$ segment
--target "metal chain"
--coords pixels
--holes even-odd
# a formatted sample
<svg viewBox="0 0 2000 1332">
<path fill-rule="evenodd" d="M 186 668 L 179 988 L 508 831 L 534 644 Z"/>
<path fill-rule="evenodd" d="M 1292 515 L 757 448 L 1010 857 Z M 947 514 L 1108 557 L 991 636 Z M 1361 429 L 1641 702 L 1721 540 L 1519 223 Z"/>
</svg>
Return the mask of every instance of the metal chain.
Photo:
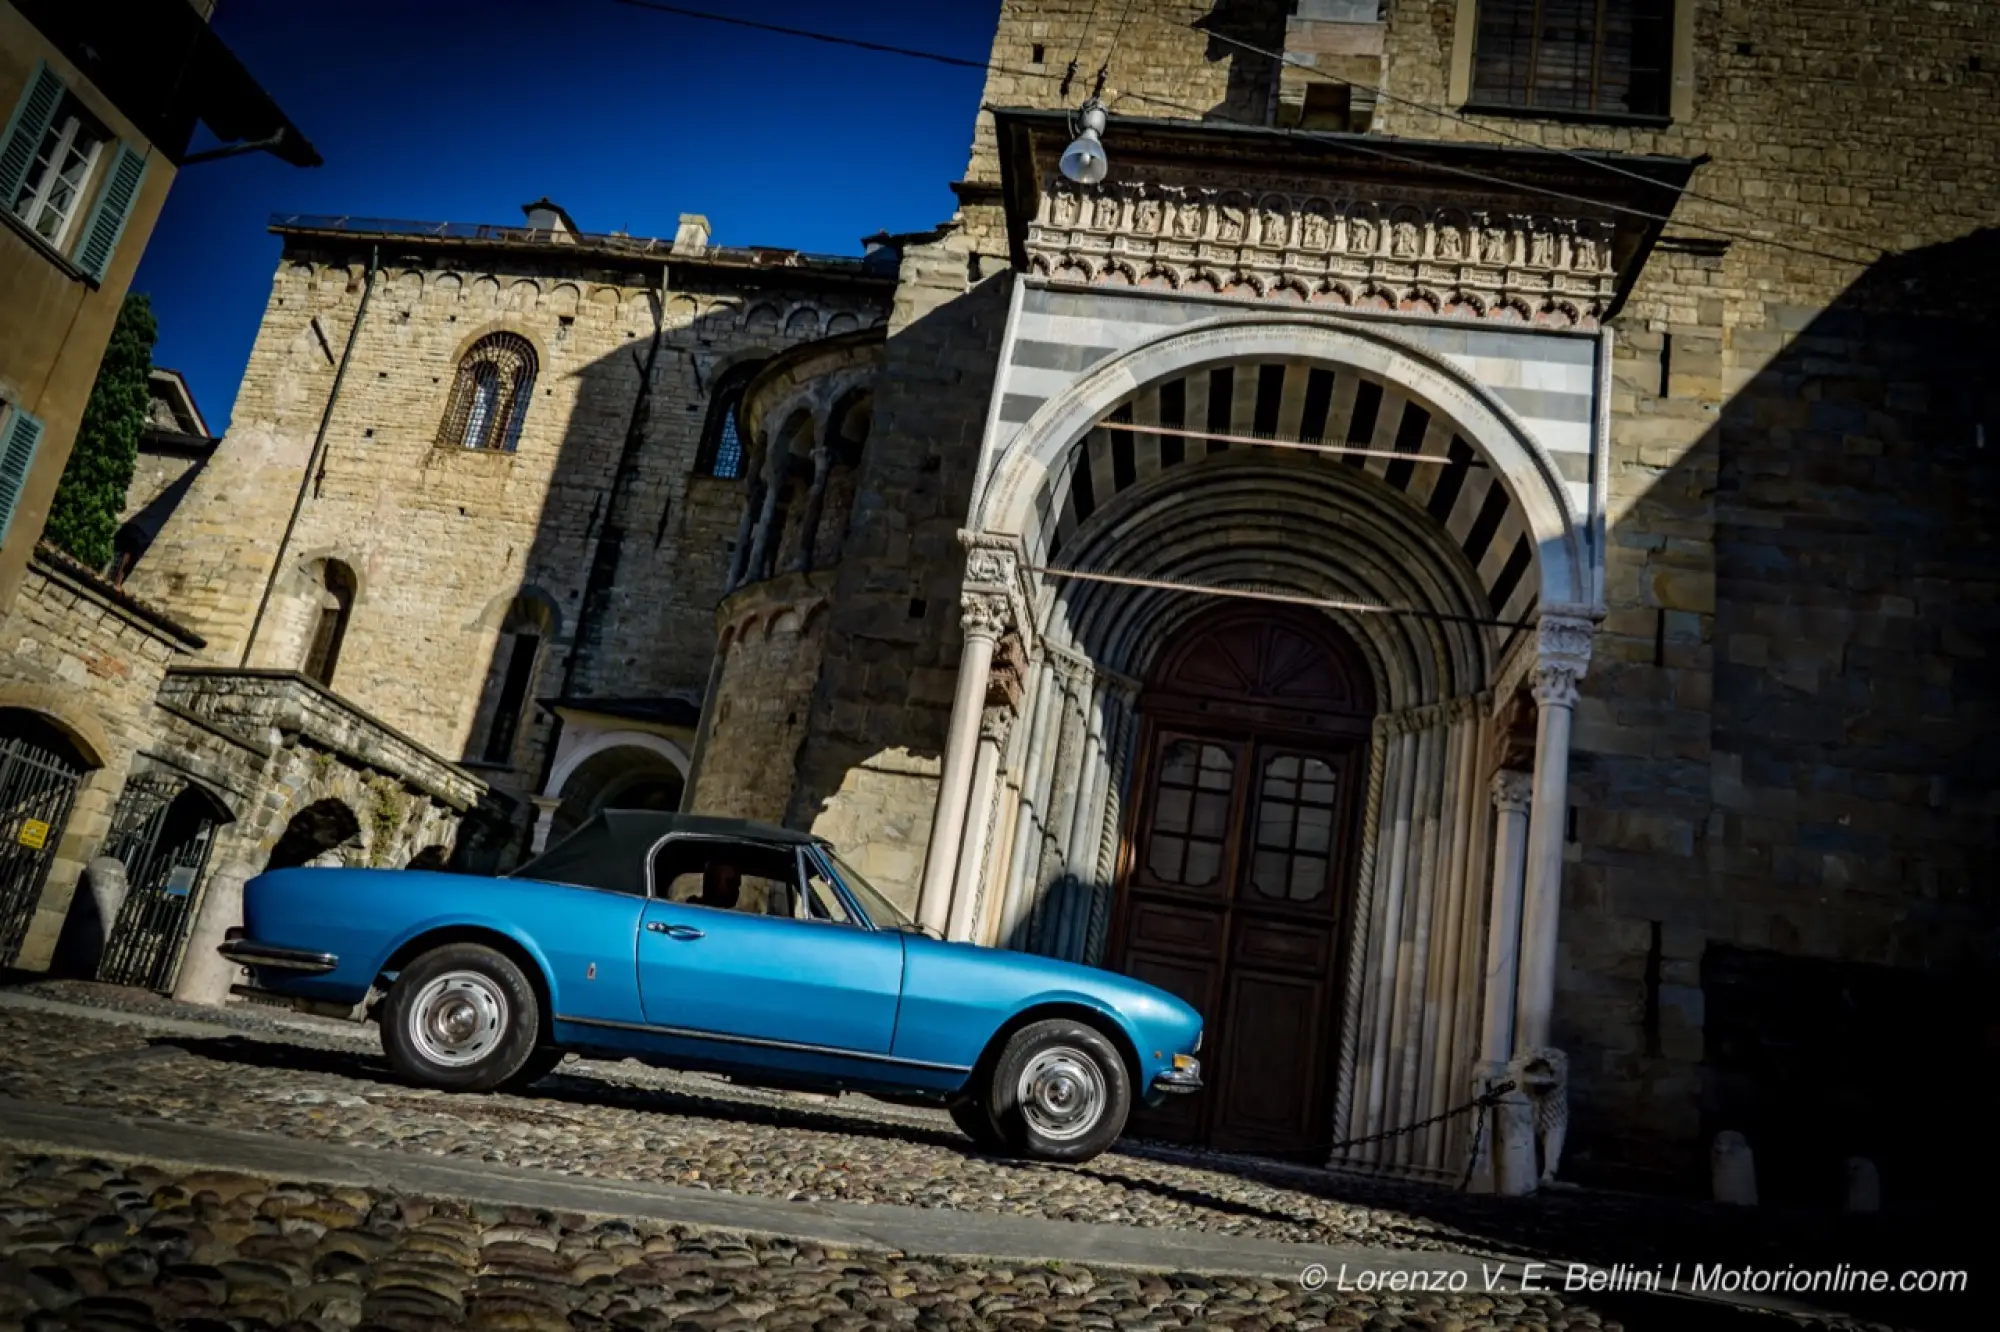
<svg viewBox="0 0 2000 1332">
<path fill-rule="evenodd" d="M 1515 1083 L 1510 1079 L 1494 1085 L 1474 1100 L 1421 1121 L 1376 1134 L 1336 1143 L 1328 1150 L 1333 1153 L 1414 1133 L 1475 1110 L 1486 1109 L 1498 1103 L 1500 1098 L 1515 1089 Z"/>
</svg>

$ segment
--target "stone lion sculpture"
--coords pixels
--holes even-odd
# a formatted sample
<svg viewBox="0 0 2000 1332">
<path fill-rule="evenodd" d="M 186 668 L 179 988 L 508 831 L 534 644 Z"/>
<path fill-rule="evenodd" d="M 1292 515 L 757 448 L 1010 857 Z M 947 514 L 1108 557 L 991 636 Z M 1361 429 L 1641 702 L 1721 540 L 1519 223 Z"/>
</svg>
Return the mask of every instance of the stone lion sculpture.
<svg viewBox="0 0 2000 1332">
<path fill-rule="evenodd" d="M 1550 1047 L 1522 1051 L 1508 1064 L 1508 1075 L 1520 1091 L 1527 1096 L 1533 1108 L 1536 1141 L 1541 1158 L 1540 1185 L 1547 1186 L 1554 1183 L 1566 1137 L 1568 1115 L 1567 1094 L 1567 1058 L 1562 1051 Z"/>
</svg>

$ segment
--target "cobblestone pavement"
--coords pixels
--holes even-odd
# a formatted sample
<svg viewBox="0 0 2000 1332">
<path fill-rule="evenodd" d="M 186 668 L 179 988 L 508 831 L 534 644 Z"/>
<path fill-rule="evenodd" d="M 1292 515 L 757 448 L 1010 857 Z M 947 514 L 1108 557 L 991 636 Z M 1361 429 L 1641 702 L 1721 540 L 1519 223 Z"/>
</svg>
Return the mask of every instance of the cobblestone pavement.
<svg viewBox="0 0 2000 1332">
<path fill-rule="evenodd" d="M 1204 1326 L 1239 1330 L 1342 1328 L 1362 1329 L 1618 1328 L 1596 1312 L 1543 1294 L 1386 1295 L 1304 1290 L 1294 1283 L 1094 1270 L 1070 1264 L 986 1264 L 854 1251 L 771 1238 L 730 1236 L 544 1212 L 392 1197 L 362 1189 L 310 1187 L 215 1171 L 189 1173 L 0 1151 L 0 1325 L 93 1328 L 356 1328 L 420 1332 L 443 1325 L 495 1332 L 585 1332 L 590 1329 L 688 1329 L 1075 1328 L 1144 1330 Z"/>
<path fill-rule="evenodd" d="M 942 1115 L 854 1098 L 805 1100 L 632 1065 L 571 1062 L 527 1096 L 443 1096 L 393 1082 L 371 1027 L 321 1022 L 266 1008 L 188 1009 L 126 990 L 43 983 L 29 994 L 129 1013 L 125 1020 L 0 1007 L 0 1094 L 313 1141 L 539 1168 L 592 1179 L 676 1184 L 791 1201 L 887 1203 L 1345 1246 L 1555 1254 L 1606 1264 L 1693 1260 L 1779 1267 L 1842 1259 L 1890 1267 L 1900 1246 L 1904 1267 L 1941 1266 L 1939 1250 L 1807 1219 L 1564 1190 L 1511 1201 L 1337 1178 L 1322 1172 L 1131 1145 L 1079 1168 L 1034 1166 L 979 1157 Z M 1108 1318 L 1078 1316 L 1083 1327 L 1169 1326 L 1215 1319 L 1213 1309 L 1175 1312 L 1178 1287 L 1139 1288 L 1104 1276 Z M 1274 1327 L 1310 1317 L 1349 1327 L 1386 1314 L 1420 1326 L 1487 1326 L 1493 1310 L 1371 1310 L 1357 1323 L 1293 1308 L 1299 1292 L 1259 1286 L 1252 1298 Z M 929 1265 L 922 1269 L 970 1302 L 1017 1299 L 1027 1274 Z M 795 1271 L 802 1249 L 779 1246 L 736 1255 L 752 1285 L 820 1291 Z M 551 1240 L 565 1253 L 599 1246 L 580 1222 Z M 1588 1326 L 1597 1314 L 1569 1307 L 1552 1326 Z M 217 1035 L 167 1031 L 172 1019 L 199 1021 Z M 461 1302 L 476 1278 L 476 1244 L 459 1288 Z M 14 1252 L 23 1222 L 7 1219 L 3 1247 Z M 1520 1316 L 1553 1321 L 1557 1311 L 1535 1308 Z M 605 1319 L 610 1294 L 585 1313 Z"/>
</svg>

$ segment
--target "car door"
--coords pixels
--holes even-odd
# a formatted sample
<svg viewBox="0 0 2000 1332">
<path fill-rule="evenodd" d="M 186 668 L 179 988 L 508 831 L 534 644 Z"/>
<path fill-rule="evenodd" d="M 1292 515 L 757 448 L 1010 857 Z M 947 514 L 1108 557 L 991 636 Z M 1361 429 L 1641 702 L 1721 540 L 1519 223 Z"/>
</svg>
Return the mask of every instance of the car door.
<svg viewBox="0 0 2000 1332">
<path fill-rule="evenodd" d="M 652 889 L 638 936 L 638 970 L 642 1004 L 648 1025 L 707 1036 L 774 1042 L 863 1054 L 886 1055 L 891 1049 L 902 982 L 904 941 L 898 932 L 876 932 L 845 918 L 845 911 L 816 909 L 819 897 L 795 846 L 773 847 L 711 839 L 674 837 L 656 851 Z M 734 866 L 742 874 L 742 897 L 733 908 L 688 901 L 691 889 L 704 894 L 724 866 Z"/>
</svg>

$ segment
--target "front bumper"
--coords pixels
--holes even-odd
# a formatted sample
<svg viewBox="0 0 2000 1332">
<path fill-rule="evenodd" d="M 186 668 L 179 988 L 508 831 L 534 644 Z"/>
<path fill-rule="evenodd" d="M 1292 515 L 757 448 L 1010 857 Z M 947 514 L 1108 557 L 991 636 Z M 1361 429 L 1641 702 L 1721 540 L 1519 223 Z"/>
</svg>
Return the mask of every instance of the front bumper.
<svg viewBox="0 0 2000 1332">
<path fill-rule="evenodd" d="M 1203 1087 L 1199 1060 L 1186 1056 L 1178 1056 L 1174 1067 L 1159 1074 L 1153 1079 L 1152 1088 L 1156 1093 L 1185 1094 L 1199 1091 Z"/>
<path fill-rule="evenodd" d="M 333 954 L 261 944 L 241 937 L 239 926 L 226 933 L 225 941 L 218 947 L 218 952 L 227 960 L 243 966 L 308 975 L 321 975 L 335 971 L 339 959 Z"/>
</svg>

